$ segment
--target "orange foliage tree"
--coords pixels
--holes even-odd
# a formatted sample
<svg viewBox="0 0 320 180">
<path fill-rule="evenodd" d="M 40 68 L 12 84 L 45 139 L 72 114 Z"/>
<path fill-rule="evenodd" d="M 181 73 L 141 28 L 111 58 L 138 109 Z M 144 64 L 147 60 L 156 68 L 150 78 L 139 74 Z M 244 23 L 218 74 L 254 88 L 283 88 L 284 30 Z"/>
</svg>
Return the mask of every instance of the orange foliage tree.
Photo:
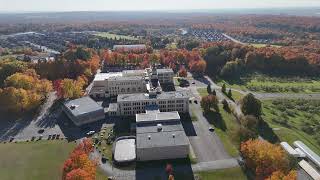
<svg viewBox="0 0 320 180">
<path fill-rule="evenodd" d="M 291 171 L 286 175 L 284 172 L 280 171 L 277 171 L 273 172 L 271 176 L 265 179 L 268 180 L 296 180 L 297 178 L 297 172 L 293 170 Z"/>
<path fill-rule="evenodd" d="M 257 140 L 259 139 L 255 140 L 249 140 L 241 144 L 240 150 L 248 168 L 252 169 L 256 174 L 257 179 L 262 179 L 270 176 L 273 172 L 277 171 L 288 172 L 289 168 L 289 161 L 287 156 L 283 149 L 278 145 L 275 145 L 263 140 Z"/>
<path fill-rule="evenodd" d="M 84 139 L 71 153 L 68 159 L 64 162 L 62 179 L 65 180 L 79 180 L 77 179 L 84 180 L 94 180 L 96 176 L 96 170 L 97 164 L 96 162 L 89 159 L 89 155 L 93 150 L 92 141 L 89 139 Z"/>
</svg>

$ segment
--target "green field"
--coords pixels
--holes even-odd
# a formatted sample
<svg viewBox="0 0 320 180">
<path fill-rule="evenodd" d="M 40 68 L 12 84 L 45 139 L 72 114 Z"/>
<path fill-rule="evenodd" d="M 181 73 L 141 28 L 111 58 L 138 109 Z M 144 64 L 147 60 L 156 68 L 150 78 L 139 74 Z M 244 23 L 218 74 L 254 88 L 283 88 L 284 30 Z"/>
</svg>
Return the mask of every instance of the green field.
<svg viewBox="0 0 320 180">
<path fill-rule="evenodd" d="M 65 141 L 40 141 L 42 142 L 20 143 L 12 143 L 0 144 L 0 176 L 2 180 L 34 180 L 55 179 L 61 179 L 62 175 L 62 170 L 63 164 L 66 159 L 75 146 L 75 143 L 68 143 Z"/>
<path fill-rule="evenodd" d="M 237 91 L 232 90 L 231 93 L 232 91 L 232 99 L 237 102 L 238 101 L 241 99 L 243 99 L 241 98 L 245 95 Z"/>
<path fill-rule="evenodd" d="M 97 36 L 110 39 L 116 39 L 120 40 L 118 39 L 131 40 L 138 40 L 138 38 L 132 36 L 120 35 L 114 34 L 107 32 L 99 32 L 94 34 L 96 36 Z"/>
<path fill-rule="evenodd" d="M 246 176 L 241 169 L 242 168 L 229 168 L 231 169 L 226 169 L 211 171 L 200 172 L 194 175 L 197 177 L 201 180 L 246 180 L 247 178 Z"/>
<path fill-rule="evenodd" d="M 64 161 L 67 159 L 70 153 L 76 145 L 74 142 L 70 143 L 60 140 L 62 141 L 41 141 L 37 142 L 21 143 L 12 143 L 0 144 L 0 162 L 0 176 L 2 180 L 40 180 L 51 179 L 56 180 L 61 179 L 62 175 L 62 169 Z M 98 167 L 97 174 L 97 180 L 107 179 L 106 177 Z"/>
<path fill-rule="evenodd" d="M 211 112 L 206 115 L 206 117 L 208 120 L 210 124 L 214 125 L 215 129 L 215 131 L 220 138 L 225 148 L 229 155 L 233 157 L 237 157 L 239 155 L 238 152 L 236 145 L 237 143 L 232 140 L 233 134 L 238 127 L 239 126 L 235 118 L 231 113 L 227 112 L 223 109 L 222 105 L 219 105 L 220 112 L 219 113 Z"/>
<path fill-rule="evenodd" d="M 223 80 L 218 80 L 217 84 L 221 86 L 225 83 L 227 87 L 232 87 L 230 88 L 237 89 L 246 91 L 248 90 L 256 92 L 279 93 L 319 93 L 320 91 L 320 79 L 301 78 L 295 77 L 288 78 L 270 77 L 263 75 L 258 74 L 260 75 L 253 75 L 245 77 L 243 77 L 239 80 L 234 82 Z"/>
<path fill-rule="evenodd" d="M 198 88 L 197 90 L 200 96 L 203 97 L 208 95 L 208 93 L 207 88 Z"/>
<path fill-rule="evenodd" d="M 268 46 L 268 44 L 261 44 L 255 43 L 251 43 L 248 45 L 255 47 L 256 48 L 260 48 Z M 271 47 L 275 47 L 279 48 L 283 46 L 277 45 L 270 45 Z"/>
<path fill-rule="evenodd" d="M 318 154 L 320 154 L 320 100 L 274 100 L 272 101 L 263 101 L 263 114 L 262 118 L 267 122 L 281 141 L 286 141 L 290 144 L 297 140 L 301 140 L 303 142 Z"/>
</svg>

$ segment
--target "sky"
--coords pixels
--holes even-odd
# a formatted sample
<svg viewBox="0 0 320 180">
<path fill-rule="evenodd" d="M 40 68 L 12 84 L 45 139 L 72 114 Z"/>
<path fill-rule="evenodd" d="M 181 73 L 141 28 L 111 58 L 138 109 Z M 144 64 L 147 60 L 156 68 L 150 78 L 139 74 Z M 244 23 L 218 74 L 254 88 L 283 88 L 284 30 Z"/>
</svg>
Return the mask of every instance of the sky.
<svg viewBox="0 0 320 180">
<path fill-rule="evenodd" d="M 320 7 L 320 0 L 0 0 L 0 12 L 11 12 L 50 11 L 122 11 L 126 10 L 133 11 L 156 10 L 180 10 L 223 9 L 261 8 L 272 8 L 276 7 L 280 8 L 289 7 Z"/>
</svg>

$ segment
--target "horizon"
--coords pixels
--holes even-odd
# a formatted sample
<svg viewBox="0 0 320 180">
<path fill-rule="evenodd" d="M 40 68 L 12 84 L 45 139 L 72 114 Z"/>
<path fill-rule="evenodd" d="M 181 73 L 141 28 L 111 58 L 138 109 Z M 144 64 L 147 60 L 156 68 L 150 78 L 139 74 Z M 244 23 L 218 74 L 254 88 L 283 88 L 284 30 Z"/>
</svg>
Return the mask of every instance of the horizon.
<svg viewBox="0 0 320 180">
<path fill-rule="evenodd" d="M 197 1 L 193 0 L 186 0 L 182 2 L 176 1 L 172 2 L 169 0 L 154 0 L 151 4 L 149 0 L 137 0 L 133 1 L 125 0 L 120 0 L 113 2 L 108 2 L 108 0 L 91 0 L 90 2 L 83 0 L 65 0 L 61 5 L 58 1 L 40 0 L 30 0 L 26 1 L 14 0 L 9 1 L 5 0 L 0 0 L 3 5 L 0 9 L 0 13 L 21 13 L 54 12 L 154 12 L 189 12 L 210 11 L 214 10 L 221 11 L 230 11 L 246 9 L 254 10 L 257 9 L 281 9 L 304 8 L 316 8 L 320 7 L 320 1 L 314 0 L 308 0 L 304 1 L 300 0 L 262 0 L 258 1 L 246 0 L 227 0 L 223 2 L 216 0 L 201 0 Z"/>
</svg>

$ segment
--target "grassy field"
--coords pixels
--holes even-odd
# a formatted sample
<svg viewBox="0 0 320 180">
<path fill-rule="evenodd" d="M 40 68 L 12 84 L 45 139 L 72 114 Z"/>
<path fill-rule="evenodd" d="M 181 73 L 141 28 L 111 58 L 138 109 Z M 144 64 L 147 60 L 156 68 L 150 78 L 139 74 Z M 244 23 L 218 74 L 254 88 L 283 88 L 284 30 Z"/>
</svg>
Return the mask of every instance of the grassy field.
<svg viewBox="0 0 320 180">
<path fill-rule="evenodd" d="M 64 162 L 67 158 L 69 154 L 73 149 L 75 147 L 75 143 L 68 143 L 65 141 L 43 141 L 39 142 L 23 143 L 0 144 L 0 176 L 2 180 L 32 180 L 55 179 L 61 179 L 62 173 L 62 167 Z"/>
<path fill-rule="evenodd" d="M 198 88 L 197 90 L 200 96 L 203 97 L 208 95 L 208 93 L 207 88 Z"/>
<path fill-rule="evenodd" d="M 200 178 L 202 180 L 246 180 L 247 178 L 246 176 L 241 169 L 242 168 L 229 168 L 231 169 L 226 169 L 211 171 L 200 172 L 195 175 L 196 176 Z"/>
<path fill-rule="evenodd" d="M 274 133 L 278 136 L 281 141 L 286 141 L 290 144 L 297 140 L 301 140 L 303 142 L 318 154 L 320 154 L 320 101 L 314 100 L 275 100 L 271 101 L 263 101 L 263 118 L 273 129 Z"/>
<path fill-rule="evenodd" d="M 295 77 L 289 78 L 269 77 L 264 75 L 258 74 L 259 75 L 255 75 L 244 77 L 239 80 L 233 82 L 229 81 L 222 80 L 218 80 L 217 84 L 221 86 L 225 83 L 227 87 L 230 87 L 234 89 L 238 89 L 246 91 L 247 90 L 259 92 L 277 93 L 319 93 L 320 91 L 320 79 L 301 78 Z"/>
<path fill-rule="evenodd" d="M 237 91 L 232 90 L 232 99 L 236 101 L 240 101 L 238 100 L 243 99 L 241 98 L 245 95 Z"/>
<path fill-rule="evenodd" d="M 99 32 L 94 34 L 96 36 L 97 36 L 110 39 L 116 39 L 114 38 L 118 39 L 133 40 L 137 40 L 139 39 L 132 36 L 119 35 L 110 33 L 108 32 Z"/>
<path fill-rule="evenodd" d="M 232 137 L 234 132 L 238 127 L 238 125 L 235 118 L 231 113 L 227 112 L 223 109 L 222 105 L 219 105 L 220 113 L 211 112 L 206 115 L 207 118 L 210 123 L 214 125 L 215 129 L 215 131 L 220 138 L 226 150 L 230 156 L 235 157 L 239 155 L 238 152 L 235 141 L 233 143 Z"/>
<path fill-rule="evenodd" d="M 250 43 L 252 44 L 248 44 L 256 48 L 260 48 L 268 46 L 268 44 L 264 44 Z M 277 45 L 270 45 L 271 47 L 275 47 L 279 48 L 283 46 Z"/>
</svg>

